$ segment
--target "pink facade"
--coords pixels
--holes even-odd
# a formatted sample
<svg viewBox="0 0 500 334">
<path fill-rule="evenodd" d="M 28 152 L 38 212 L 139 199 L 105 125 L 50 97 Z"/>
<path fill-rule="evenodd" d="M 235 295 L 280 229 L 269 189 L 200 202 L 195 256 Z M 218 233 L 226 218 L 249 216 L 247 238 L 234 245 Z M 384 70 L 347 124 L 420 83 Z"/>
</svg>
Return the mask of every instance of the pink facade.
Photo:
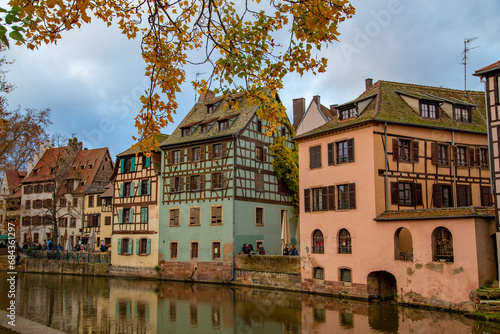
<svg viewBox="0 0 500 334">
<path fill-rule="evenodd" d="M 348 294 L 352 297 L 391 296 L 396 294 L 401 302 L 450 307 L 469 301 L 469 292 L 496 279 L 495 245 L 493 240 L 496 230 L 491 200 L 487 152 L 487 136 L 478 113 L 484 106 L 469 100 L 449 96 L 451 90 L 445 90 L 434 120 L 426 114 L 422 122 L 431 124 L 415 124 L 425 98 L 420 86 L 378 82 L 354 103 L 340 106 L 338 115 L 342 115 L 342 108 L 353 109 L 319 129 L 298 137 L 300 173 L 300 218 L 302 270 L 303 287 L 314 291 Z M 462 124 L 452 125 L 457 105 L 471 105 L 468 129 L 461 128 Z M 399 107 L 390 116 L 399 118 L 397 122 L 386 116 L 384 122 L 376 118 L 388 115 L 394 105 Z M 440 91 L 436 88 L 428 98 L 438 99 Z M 400 119 L 408 119 L 407 125 Z"/>
</svg>

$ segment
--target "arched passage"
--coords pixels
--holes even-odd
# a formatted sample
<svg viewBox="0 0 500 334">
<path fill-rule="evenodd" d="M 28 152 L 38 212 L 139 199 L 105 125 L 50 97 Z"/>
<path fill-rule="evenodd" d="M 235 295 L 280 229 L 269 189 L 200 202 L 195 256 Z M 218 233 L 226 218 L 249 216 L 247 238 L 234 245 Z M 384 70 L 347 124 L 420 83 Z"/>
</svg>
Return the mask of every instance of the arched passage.
<svg viewBox="0 0 500 334">
<path fill-rule="evenodd" d="M 397 285 L 395 276 L 388 272 L 384 271 L 375 271 L 377 272 L 372 272 L 367 276 L 367 280 L 368 292 L 369 296 L 375 297 L 383 299 L 395 299 L 397 295 Z"/>
</svg>

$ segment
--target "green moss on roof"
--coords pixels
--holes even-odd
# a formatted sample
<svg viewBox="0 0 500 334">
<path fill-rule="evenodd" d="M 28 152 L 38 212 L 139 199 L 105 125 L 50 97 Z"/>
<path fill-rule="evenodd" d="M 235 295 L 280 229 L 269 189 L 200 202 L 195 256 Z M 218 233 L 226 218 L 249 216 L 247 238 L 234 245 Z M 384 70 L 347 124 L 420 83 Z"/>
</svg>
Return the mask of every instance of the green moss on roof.
<svg viewBox="0 0 500 334">
<path fill-rule="evenodd" d="M 141 143 L 140 142 L 137 144 L 135 144 L 125 151 L 118 154 L 117 153 L 117 157 L 127 156 L 128 155 L 134 155 L 141 152 L 141 150 L 136 146 Z M 160 144 L 164 141 L 169 137 L 169 135 L 160 133 L 160 134 L 155 135 L 157 142 Z M 159 147 L 156 151 L 160 151 Z"/>
<path fill-rule="evenodd" d="M 486 133 L 487 129 L 485 107 L 484 92 L 470 91 L 466 94 L 462 91 L 453 89 L 384 81 L 378 81 L 356 99 L 352 102 L 357 102 L 362 100 L 369 96 L 376 94 L 375 98 L 359 116 L 355 118 L 341 121 L 336 117 L 324 125 L 295 138 L 299 139 L 327 131 L 365 122 L 370 120 L 382 122 L 399 123 L 417 126 L 421 126 L 451 129 Z M 472 105 L 476 106 L 473 110 L 473 122 L 469 124 L 456 122 L 452 119 L 443 111 L 440 120 L 429 119 L 421 117 L 401 96 L 402 94 L 432 101 L 441 100 L 453 102 L 457 104 Z"/>
<path fill-rule="evenodd" d="M 475 217 L 493 218 L 495 215 L 493 207 L 456 207 L 452 208 L 426 209 L 391 211 L 385 211 L 373 220 L 380 221 L 403 220 L 415 220 L 439 218 Z"/>
</svg>

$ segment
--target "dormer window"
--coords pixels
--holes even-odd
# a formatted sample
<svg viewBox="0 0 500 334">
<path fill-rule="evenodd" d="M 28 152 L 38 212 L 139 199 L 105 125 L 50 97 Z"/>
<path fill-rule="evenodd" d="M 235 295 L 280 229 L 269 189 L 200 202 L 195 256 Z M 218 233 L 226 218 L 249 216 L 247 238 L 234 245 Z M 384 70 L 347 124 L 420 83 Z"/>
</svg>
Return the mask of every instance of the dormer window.
<svg viewBox="0 0 500 334">
<path fill-rule="evenodd" d="M 218 122 L 219 127 L 219 131 L 222 131 L 227 129 L 228 127 L 228 120 L 226 119 L 227 120 L 222 120 Z"/>
<path fill-rule="evenodd" d="M 41 168 L 38 168 L 33 170 L 34 175 L 37 175 L 39 173 L 40 169 Z"/>
<path fill-rule="evenodd" d="M 439 115 L 438 110 L 439 107 L 437 103 L 433 102 L 426 101 L 422 101 L 420 104 L 421 114 L 422 117 L 429 118 L 438 119 Z"/>
<path fill-rule="evenodd" d="M 471 108 L 466 106 L 456 105 L 454 109 L 455 121 L 460 122 L 472 123 L 472 110 Z"/>
<path fill-rule="evenodd" d="M 200 128 L 201 128 L 201 133 L 203 134 L 207 132 L 208 130 L 208 128 L 207 124 L 202 124 Z"/>
<path fill-rule="evenodd" d="M 351 106 L 351 107 L 345 109 L 339 110 L 339 119 L 342 120 L 343 120 L 356 117 L 356 108 L 355 106 Z"/>
<path fill-rule="evenodd" d="M 215 105 L 213 104 L 205 106 L 207 107 L 207 114 L 213 113 L 215 110 Z"/>
<path fill-rule="evenodd" d="M 181 131 L 181 135 L 182 137 L 186 137 L 190 135 L 191 134 L 190 127 L 184 127 L 186 128 L 182 128 Z"/>
</svg>

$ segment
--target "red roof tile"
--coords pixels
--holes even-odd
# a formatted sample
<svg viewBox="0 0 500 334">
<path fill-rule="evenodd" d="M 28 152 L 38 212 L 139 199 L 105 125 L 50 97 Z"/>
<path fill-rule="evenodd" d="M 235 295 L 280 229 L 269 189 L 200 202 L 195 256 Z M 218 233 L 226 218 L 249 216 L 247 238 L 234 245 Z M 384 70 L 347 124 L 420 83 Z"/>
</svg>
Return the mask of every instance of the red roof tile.
<svg viewBox="0 0 500 334">
<path fill-rule="evenodd" d="M 9 191 L 11 194 L 21 185 L 21 181 L 26 177 L 27 173 L 26 171 L 8 170 L 4 171 L 4 177 L 6 178 L 9 189 Z"/>
<path fill-rule="evenodd" d="M 82 182 L 86 182 L 82 186 L 81 182 L 75 190 L 74 193 L 82 193 L 86 192 L 91 185 L 98 171 L 102 161 L 107 155 L 108 148 L 98 148 L 100 149 L 83 150 L 78 152 L 65 179 L 78 179 Z"/>
<path fill-rule="evenodd" d="M 499 70 L 500 68 L 500 61 L 498 61 L 494 63 L 476 71 L 476 72 L 473 74 L 477 76 L 494 70 Z"/>
<path fill-rule="evenodd" d="M 65 147 L 51 148 L 47 149 L 41 158 L 28 176 L 28 177 L 23 180 L 23 183 L 27 183 L 44 181 L 48 181 L 52 179 L 51 174 L 51 169 L 59 162 L 66 159 L 68 154 L 68 146 L 63 146 Z"/>
</svg>

